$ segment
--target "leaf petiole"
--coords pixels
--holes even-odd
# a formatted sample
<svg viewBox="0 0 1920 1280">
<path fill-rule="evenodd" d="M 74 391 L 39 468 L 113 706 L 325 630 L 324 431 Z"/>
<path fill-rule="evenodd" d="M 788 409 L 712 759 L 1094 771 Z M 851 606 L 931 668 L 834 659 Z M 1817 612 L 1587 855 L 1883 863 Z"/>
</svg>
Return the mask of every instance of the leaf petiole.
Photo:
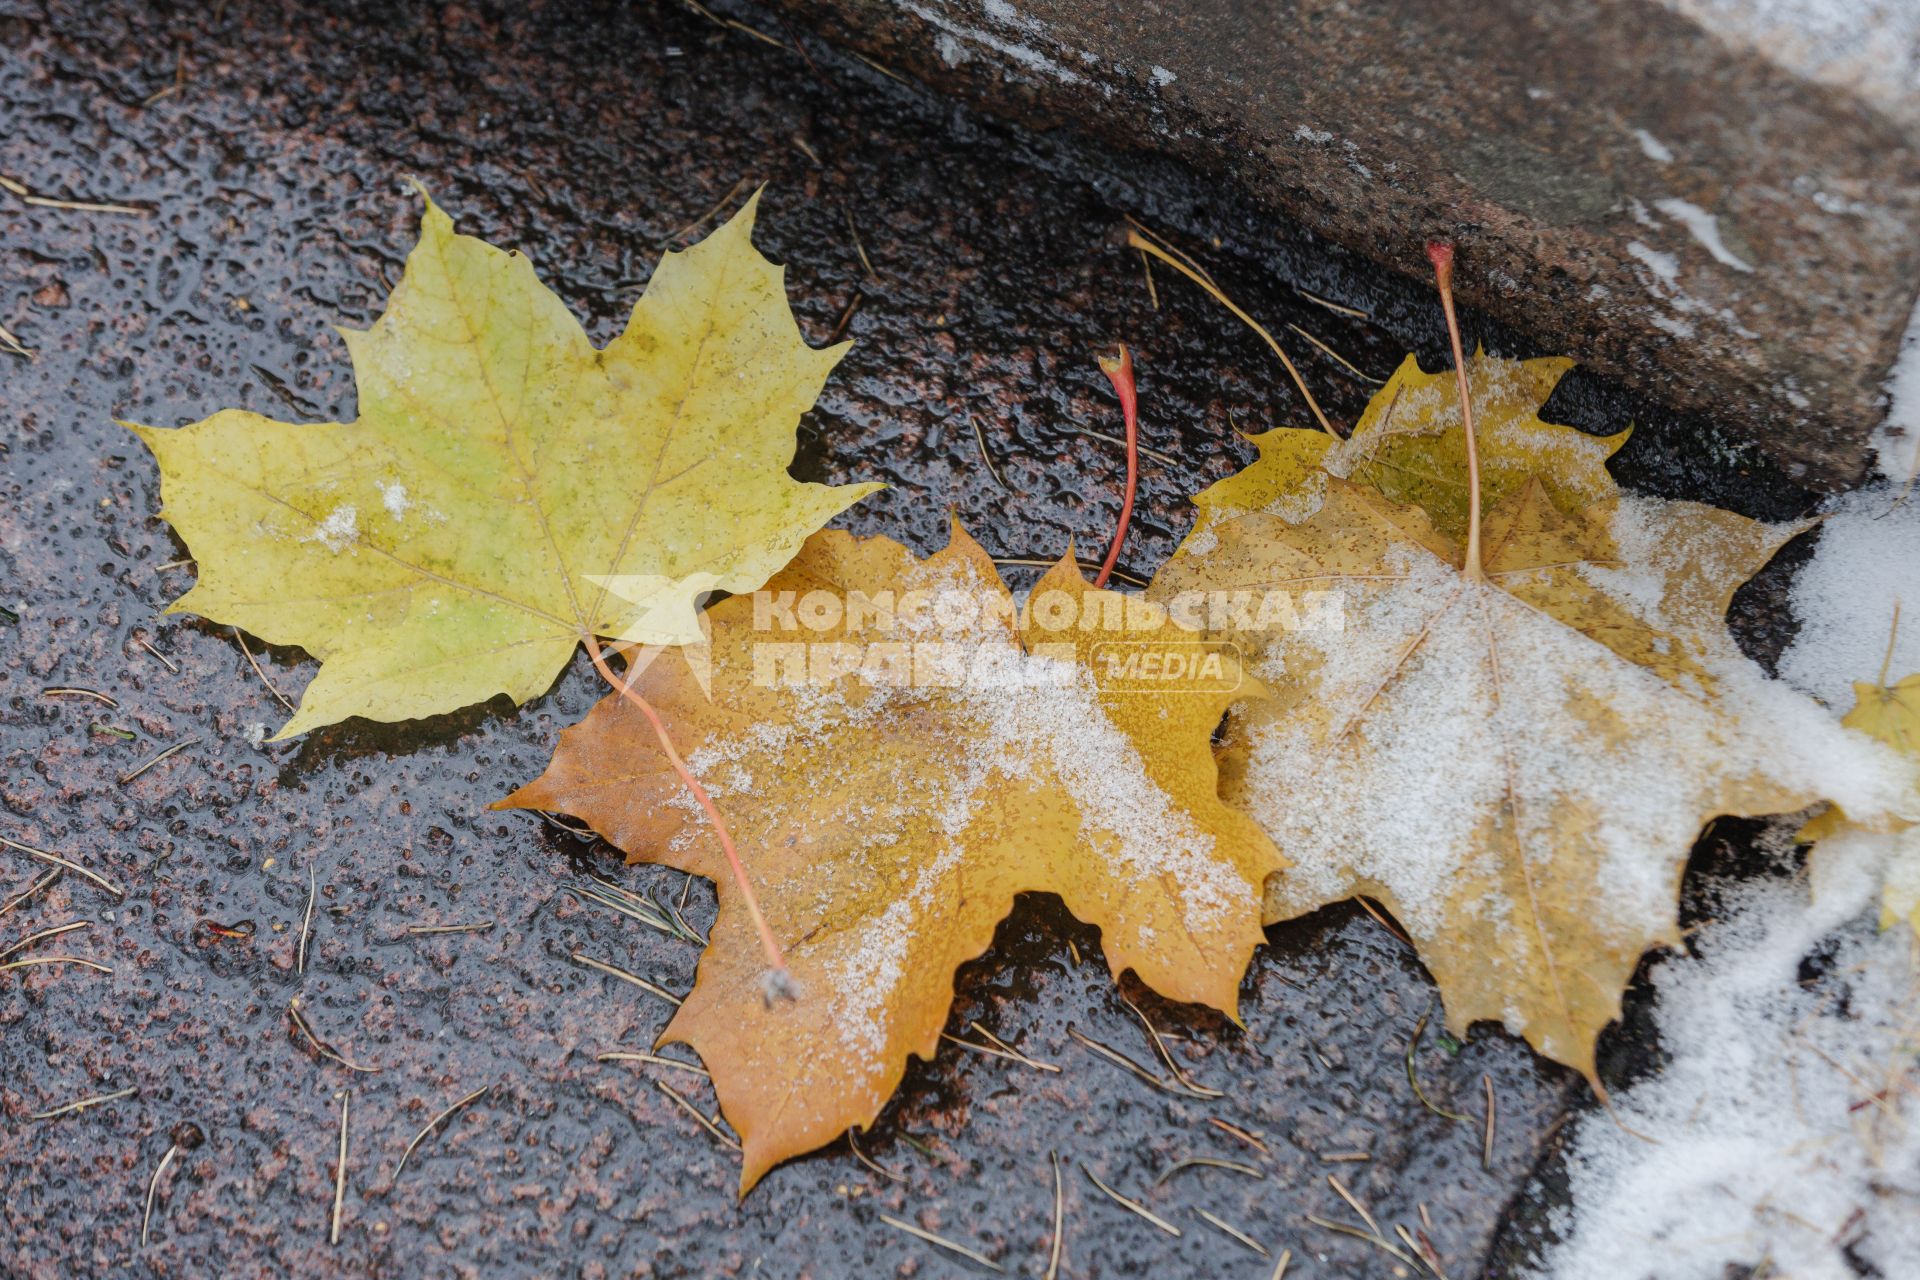
<svg viewBox="0 0 1920 1280">
<path fill-rule="evenodd" d="M 719 841 L 758 935 L 771 971 L 764 990 L 770 1002 L 776 996 L 796 1000 L 800 989 L 789 971 L 781 949 L 763 913 L 725 822 L 704 787 L 685 765 L 656 709 L 631 685 L 638 668 L 634 668 L 625 681 L 616 675 L 608 664 L 597 637 L 588 632 L 584 640 L 592 662 L 606 681 L 625 699 L 641 710 L 674 770 L 704 812 Z"/>
<path fill-rule="evenodd" d="M 1894 653 L 1896 649 L 1901 610 L 1901 603 L 1897 598 L 1895 602 L 1887 647 L 1877 683 L 1883 688 L 1887 687 Z"/>
<path fill-rule="evenodd" d="M 1126 455 L 1126 476 L 1123 503 L 1113 540 L 1101 568 L 1092 585 L 1096 588 L 1104 588 L 1113 572 L 1128 529 L 1137 491 L 1138 465 L 1137 395 L 1130 352 L 1125 344 L 1119 344 L 1117 355 L 1098 357 L 1099 367 L 1112 383 L 1121 406 L 1125 427 Z"/>
<path fill-rule="evenodd" d="M 1469 490 L 1469 525 L 1463 572 L 1469 580 L 1481 581 L 1485 579 L 1481 551 L 1481 519 L 1480 476 L 1467 369 L 1451 289 L 1454 248 L 1450 243 L 1436 241 L 1427 243 L 1426 252 L 1434 268 L 1454 360 L 1463 422 Z"/>
</svg>

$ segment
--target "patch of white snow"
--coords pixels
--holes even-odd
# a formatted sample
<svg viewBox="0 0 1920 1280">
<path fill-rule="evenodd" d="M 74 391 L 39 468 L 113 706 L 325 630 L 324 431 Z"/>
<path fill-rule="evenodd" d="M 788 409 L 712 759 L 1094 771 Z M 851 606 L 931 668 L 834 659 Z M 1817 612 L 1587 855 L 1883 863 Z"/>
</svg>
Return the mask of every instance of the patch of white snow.
<svg viewBox="0 0 1920 1280">
<path fill-rule="evenodd" d="M 357 541 L 359 535 L 357 522 L 358 518 L 357 508 L 351 504 L 342 504 L 337 506 L 317 525 L 312 533 L 302 538 L 305 542 L 318 541 L 330 552 L 338 554 Z"/>
<path fill-rule="evenodd" d="M 1656 1276 L 1663 1280 L 1717 1280 L 1750 1267 L 1807 1280 L 1855 1277 L 1854 1257 L 1888 1277 L 1920 1275 L 1920 1040 L 1920 981 L 1907 931 L 1875 928 L 1874 876 L 1857 867 L 1853 876 L 1839 875 L 1809 905 L 1805 885 L 1781 878 L 1725 887 L 1713 920 L 1694 935 L 1694 954 L 1661 961 L 1653 972 L 1659 1040 L 1668 1060 L 1658 1074 L 1613 1096 L 1611 1108 L 1585 1114 L 1573 1135 L 1568 1161 L 1572 1205 L 1557 1215 L 1558 1242 L 1536 1274 L 1555 1280 L 1607 1280 Z"/>
<path fill-rule="evenodd" d="M 1674 152 L 1667 145 L 1643 128 L 1637 128 L 1632 131 L 1632 135 L 1645 155 L 1659 164 L 1671 164 L 1675 158 Z"/>
<path fill-rule="evenodd" d="M 1717 216 L 1689 201 L 1672 197 L 1654 200 L 1653 206 L 1662 213 L 1683 225 L 1717 262 L 1743 272 L 1753 272 L 1752 265 L 1733 253 L 1726 247 L 1719 231 Z"/>
<path fill-rule="evenodd" d="M 412 504 L 404 485 L 395 482 L 378 484 L 383 506 L 389 515 L 397 521 L 403 519 Z"/>
<path fill-rule="evenodd" d="M 1886 385 L 1890 403 L 1886 417 L 1872 435 L 1871 442 L 1877 453 L 1879 472 L 1897 484 L 1906 485 L 1920 470 L 1920 304 L 1917 304 L 1904 335 L 1901 347 Z"/>
<path fill-rule="evenodd" d="M 1795 579 L 1791 600 L 1801 628 L 1779 662 L 1783 679 L 1828 705 L 1836 715 L 1848 711 L 1854 703 L 1853 682 L 1877 679 L 1884 661 L 1891 681 L 1920 671 L 1920 496 L 1896 503 L 1898 488 L 1880 485 L 1843 496 L 1834 503 L 1820 527 L 1816 550 Z M 1899 634 L 1893 634 L 1895 602 L 1902 608 Z"/>
</svg>

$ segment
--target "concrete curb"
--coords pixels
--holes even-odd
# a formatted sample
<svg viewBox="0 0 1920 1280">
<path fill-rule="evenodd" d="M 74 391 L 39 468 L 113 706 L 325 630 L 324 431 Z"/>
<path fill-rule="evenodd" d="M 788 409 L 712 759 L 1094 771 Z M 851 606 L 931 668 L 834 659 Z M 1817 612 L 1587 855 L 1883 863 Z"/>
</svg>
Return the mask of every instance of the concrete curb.
<svg viewBox="0 0 1920 1280">
<path fill-rule="evenodd" d="M 894 70 L 1033 128 L 1068 127 L 1116 148 L 1168 153 L 1338 243 L 1405 270 L 1424 269 L 1423 240 L 1444 235 L 1461 247 L 1460 291 L 1470 303 L 1546 344 L 1677 407 L 1705 412 L 1815 487 L 1855 483 L 1873 463 L 1869 437 L 1887 413 L 1884 386 L 1920 292 L 1920 97 L 1900 58 L 1920 65 L 1920 19 L 1855 0 L 1859 20 L 1825 33 L 1784 26 L 1713 0 L 1578 0 L 1546 6 L 1515 0 L 1460 6 L 1404 0 L 1280 4 L 1249 0 L 1151 0 L 1125 5 L 1065 0 L 774 0 L 810 27 Z"/>
</svg>

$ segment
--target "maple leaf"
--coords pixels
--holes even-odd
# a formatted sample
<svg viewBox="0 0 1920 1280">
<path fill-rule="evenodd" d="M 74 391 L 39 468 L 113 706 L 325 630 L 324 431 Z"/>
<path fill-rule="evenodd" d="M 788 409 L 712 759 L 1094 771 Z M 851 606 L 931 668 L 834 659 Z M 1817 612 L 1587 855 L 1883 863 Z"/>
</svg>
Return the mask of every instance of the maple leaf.
<svg viewBox="0 0 1920 1280">
<path fill-rule="evenodd" d="M 1458 541 L 1466 532 L 1468 487 L 1464 428 L 1454 370 L 1427 374 L 1410 354 L 1372 399 L 1346 441 L 1318 429 L 1280 428 L 1250 437 L 1260 454 L 1254 463 L 1194 497 L 1200 513 L 1194 533 L 1203 533 L 1217 520 L 1248 511 L 1266 511 L 1291 518 L 1305 517 L 1319 501 L 1329 475 L 1366 483 L 1392 500 L 1419 505 L 1443 534 Z M 1557 508 L 1571 515 L 1617 492 L 1604 464 L 1630 436 L 1630 429 L 1603 438 L 1540 419 L 1539 410 L 1574 363 L 1564 358 L 1506 359 L 1476 351 L 1468 364 L 1485 507 L 1536 480 Z"/>
<path fill-rule="evenodd" d="M 711 609 L 711 703 L 680 673 L 649 666 L 635 681 L 734 821 L 751 875 L 803 995 L 796 1001 L 762 1001 L 763 962 L 744 906 L 631 703 L 611 695 L 564 735 L 548 770 L 496 806 L 559 810 L 581 818 L 636 861 L 660 862 L 716 880 L 721 908 L 696 983 L 662 1038 L 691 1044 L 708 1066 L 724 1112 L 744 1140 L 743 1194 L 772 1164 L 871 1123 L 900 1081 L 910 1054 L 933 1058 L 951 1001 L 955 967 L 983 952 L 1019 892 L 1054 891 L 1077 917 L 1097 924 L 1112 972 L 1130 970 L 1162 995 L 1235 1013 L 1238 983 L 1261 934 L 1260 885 L 1283 861 L 1249 819 L 1220 803 L 1210 737 L 1240 680 L 1232 655 L 1218 653 L 1219 677 L 1160 685 L 1141 675 L 1094 679 L 1102 645 L 1133 645 L 1141 652 L 1204 649 L 1189 630 L 1138 615 L 1140 601 L 1087 586 L 1070 556 L 1043 577 L 1030 600 L 1047 603 L 1020 622 L 991 561 L 956 523 L 949 546 L 923 562 L 893 541 L 822 532 L 756 598 L 734 597 Z M 836 599 L 896 600 L 878 626 L 849 612 L 815 630 L 768 630 L 783 592 L 806 608 L 817 591 Z M 840 661 L 852 646 L 865 656 L 798 686 L 770 678 L 768 645 L 805 641 L 817 660 Z M 880 662 L 962 663 L 969 675 L 914 665 L 912 683 Z M 1131 630 L 1104 629 L 1132 608 Z M 914 592 L 938 607 L 913 612 Z"/>
<path fill-rule="evenodd" d="M 1619 1012 L 1620 994 L 1645 949 L 1677 940 L 1676 897 L 1684 864 L 1702 823 L 1715 815 L 1788 812 L 1838 788 L 1877 813 L 1891 801 L 1887 787 L 1851 778 L 1818 710 L 1764 684 L 1732 646 L 1722 620 L 1733 590 L 1792 533 L 1697 504 L 1615 498 L 1569 515 L 1538 479 L 1511 486 L 1487 515 L 1484 579 L 1463 572 L 1461 551 L 1424 510 L 1347 479 L 1326 477 L 1317 509 L 1293 522 L 1261 510 L 1216 519 L 1188 539 L 1153 583 L 1156 599 L 1196 590 L 1334 588 L 1344 595 L 1344 628 L 1234 634 L 1269 695 L 1237 711 L 1222 759 L 1223 797 L 1253 815 L 1295 866 L 1268 882 L 1268 918 L 1285 919 L 1361 893 L 1381 899 L 1405 926 L 1441 989 L 1451 1029 L 1491 1018 L 1594 1079 L 1594 1038 Z"/>
<path fill-rule="evenodd" d="M 1903 920 L 1920 935 L 1920 825 L 1895 832 L 1863 831 L 1838 803 L 1804 824 L 1798 834 L 1802 842 L 1823 842 L 1814 850 L 1812 864 L 1815 893 L 1819 893 L 1825 872 L 1823 866 L 1837 850 L 1831 846 L 1842 838 L 1856 845 L 1859 857 L 1879 869 L 1882 880 L 1881 928 Z M 1920 674 L 1910 675 L 1888 686 L 1884 669 L 1877 681 L 1854 682 L 1856 704 L 1840 722 L 1846 727 L 1860 732 L 1920 762 Z M 1920 809 L 1919 795 L 1914 808 Z"/>
<path fill-rule="evenodd" d="M 173 606 L 312 653 L 323 663 L 279 739 L 352 716 L 391 721 L 445 713 L 504 692 L 518 704 L 545 691 L 587 635 L 666 645 L 698 640 L 696 605 L 707 591 L 751 591 L 791 557 L 808 534 L 878 485 L 821 486 L 789 478 L 795 427 L 847 345 L 817 350 L 806 346 L 784 298 L 783 273 L 751 245 L 757 196 L 697 247 L 665 255 L 621 335 L 600 350 L 524 258 L 455 232 L 450 217 L 426 199 L 420 239 L 382 317 L 367 331 L 341 331 L 353 361 L 361 412 L 353 423 L 291 424 L 232 409 L 177 431 L 130 424 L 157 457 L 164 513 L 193 551 L 200 580 Z"/>
<path fill-rule="evenodd" d="M 1890 686 L 1880 682 L 1855 682 L 1856 706 L 1841 720 L 1844 725 L 1865 733 L 1908 755 L 1920 756 L 1920 674 L 1907 676 Z"/>
</svg>

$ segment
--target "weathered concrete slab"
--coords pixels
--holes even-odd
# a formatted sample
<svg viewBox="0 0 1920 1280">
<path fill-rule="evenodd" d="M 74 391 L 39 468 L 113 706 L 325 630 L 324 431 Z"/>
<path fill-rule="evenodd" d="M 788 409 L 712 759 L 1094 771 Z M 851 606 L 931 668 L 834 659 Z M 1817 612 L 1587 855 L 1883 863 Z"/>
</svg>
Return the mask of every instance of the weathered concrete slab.
<svg viewBox="0 0 1920 1280">
<path fill-rule="evenodd" d="M 1914 88 L 1920 20 L 1897 5 L 1848 0 L 1805 16 L 1708 0 L 1486 0 L 1470 6 L 1409 0 L 1144 0 L 778 0 L 817 30 L 896 70 L 1030 125 L 1065 125 L 1116 146 L 1173 154 L 1338 242 L 1409 270 L 1424 269 L 1422 239 L 1439 233 L 1462 245 L 1465 296 L 1516 327 L 1677 406 L 1712 412 L 1814 484 L 1847 483 L 1870 463 L 1869 435 L 1886 413 L 1882 388 L 1920 287 L 1920 95 Z"/>
</svg>

